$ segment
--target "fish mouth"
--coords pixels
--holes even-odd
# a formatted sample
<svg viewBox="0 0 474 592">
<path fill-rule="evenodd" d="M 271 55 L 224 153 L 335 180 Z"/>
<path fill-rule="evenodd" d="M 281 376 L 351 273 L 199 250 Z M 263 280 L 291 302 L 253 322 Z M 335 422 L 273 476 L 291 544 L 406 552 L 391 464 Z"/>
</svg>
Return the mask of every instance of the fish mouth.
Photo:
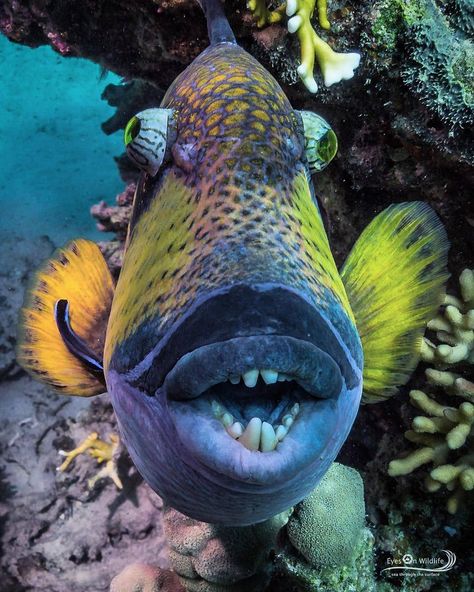
<svg viewBox="0 0 474 592">
<path fill-rule="evenodd" d="M 168 406 L 180 439 L 196 459 L 217 472 L 248 483 L 269 484 L 288 479 L 317 458 L 322 459 L 337 427 L 337 399 L 345 385 L 339 366 L 329 355 L 310 342 L 287 336 L 261 335 L 235 338 L 201 347 L 182 356 L 166 377 L 163 387 L 167 395 Z"/>
</svg>

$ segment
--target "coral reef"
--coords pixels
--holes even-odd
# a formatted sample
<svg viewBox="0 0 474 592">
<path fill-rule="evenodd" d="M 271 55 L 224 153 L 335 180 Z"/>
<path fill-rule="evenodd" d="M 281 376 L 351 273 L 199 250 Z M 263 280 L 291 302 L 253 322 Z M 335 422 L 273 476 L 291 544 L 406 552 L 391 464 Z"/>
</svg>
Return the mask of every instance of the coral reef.
<svg viewBox="0 0 474 592">
<path fill-rule="evenodd" d="M 356 546 L 364 525 L 365 517 L 365 509 L 363 489 L 363 482 L 358 472 L 351 468 L 334 462 L 318 486 L 307 498 L 297 505 L 287 524 L 288 539 L 312 567 L 325 567 L 348 563 Z"/>
<path fill-rule="evenodd" d="M 110 592 L 175 592 L 184 592 L 182 585 L 179 582 L 177 575 L 173 572 L 144 564 L 140 563 L 135 563 L 128 566 L 111 581 Z"/>
<path fill-rule="evenodd" d="M 170 549 L 169 554 L 170 564 L 179 576 L 181 582 L 187 592 L 259 592 L 264 589 L 269 578 L 272 565 L 269 556 L 270 550 L 276 546 L 277 535 L 288 519 L 289 511 L 262 523 L 246 527 L 227 527 L 203 523 L 192 519 L 171 508 L 166 508 L 163 515 L 165 531 Z"/>
<path fill-rule="evenodd" d="M 436 334 L 437 344 L 425 337 L 422 355 L 424 361 L 436 367 L 425 370 L 427 382 L 442 391 L 448 399 L 448 403 L 438 401 L 435 394 L 416 390 L 410 392 L 411 403 L 426 415 L 414 417 L 411 429 L 404 434 L 406 438 L 420 447 L 404 458 L 392 461 L 387 469 L 391 477 L 409 474 L 422 465 L 433 463 L 429 473 L 425 480 L 425 486 L 429 492 L 438 491 L 444 485 L 453 493 L 447 501 L 447 510 L 452 514 L 457 511 L 464 495 L 474 490 L 474 383 L 463 376 L 463 370 L 470 367 L 472 373 L 474 358 L 474 270 L 465 269 L 459 278 L 461 298 L 446 295 L 442 313 L 428 324 L 428 329 Z M 453 406 L 453 395 L 464 400 L 457 407 Z M 455 461 L 449 461 L 455 451 L 457 456 Z"/>
<path fill-rule="evenodd" d="M 474 8 L 466 2 L 453 2 L 457 9 L 453 11 L 446 10 L 443 5 L 432 0 L 418 0 L 414 2 L 403 0 L 383 0 L 375 4 L 374 9 L 377 15 L 372 26 L 373 39 L 387 58 L 391 52 L 400 51 L 401 39 L 409 50 L 408 57 L 401 71 L 403 80 L 412 91 L 431 112 L 437 114 L 449 127 L 452 134 L 457 128 L 468 127 L 474 122 L 474 45 L 469 36 L 469 26 L 473 26 Z"/>
<path fill-rule="evenodd" d="M 370 530 L 364 527 L 365 521 L 365 509 L 363 485 L 361 477 L 357 471 L 338 463 L 333 463 L 321 482 L 309 496 L 295 507 L 286 527 L 285 543 L 276 556 L 275 574 L 270 589 L 276 592 L 291 589 L 303 592 L 325 592 L 331 590 L 342 592 L 349 592 L 353 590 L 375 591 L 374 554 L 374 537 Z"/>
<path fill-rule="evenodd" d="M 91 207 L 91 214 L 97 221 L 97 226 L 99 230 L 106 232 L 113 232 L 117 235 L 114 240 L 100 242 L 99 246 L 107 261 L 112 274 L 117 277 L 122 266 L 124 243 L 125 240 L 132 207 L 134 194 L 136 187 L 135 183 L 131 182 L 125 187 L 124 191 L 116 196 L 116 206 L 108 206 L 104 200 Z"/>
<path fill-rule="evenodd" d="M 320 592 L 336 589 L 345 592 L 357 589 L 374 590 L 373 535 L 365 526 L 365 510 L 362 480 L 356 470 L 334 463 L 319 485 L 309 497 L 295 507 L 265 522 L 245 527 L 227 527 L 198 522 L 170 508 L 165 508 L 163 515 L 165 533 L 168 541 L 170 565 L 178 575 L 183 592 L 254 592 L 287 590 Z M 132 565 L 114 579 L 110 592 L 125 592 L 125 583 L 135 590 L 161 590 L 160 583 L 166 575 L 163 571 L 144 565 Z"/>
<path fill-rule="evenodd" d="M 276 572 L 269 589 L 273 592 L 324 592 L 353 592 L 358 591 L 375 592 L 377 588 L 374 566 L 374 536 L 368 528 L 363 528 L 359 535 L 348 562 L 342 565 L 315 568 L 309 564 L 290 547 L 276 556 Z"/>
</svg>

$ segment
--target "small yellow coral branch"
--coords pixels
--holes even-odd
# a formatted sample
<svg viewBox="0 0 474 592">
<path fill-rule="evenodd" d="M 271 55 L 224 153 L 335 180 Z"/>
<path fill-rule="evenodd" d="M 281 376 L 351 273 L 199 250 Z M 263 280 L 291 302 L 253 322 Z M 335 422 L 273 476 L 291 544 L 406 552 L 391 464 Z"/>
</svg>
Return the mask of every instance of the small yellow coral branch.
<svg viewBox="0 0 474 592">
<path fill-rule="evenodd" d="M 339 53 L 334 51 L 316 32 L 312 25 L 311 20 L 314 10 L 317 5 L 319 25 L 326 30 L 330 30 L 330 23 L 327 16 L 327 0 L 289 0 L 281 5 L 277 9 L 272 11 L 267 8 L 265 0 L 248 0 L 247 6 L 254 16 L 259 27 L 281 21 L 285 11 L 288 18 L 288 33 L 297 33 L 300 44 L 301 58 L 301 63 L 297 70 L 300 77 L 307 88 L 311 93 L 316 93 L 318 89 L 314 76 L 314 69 L 315 59 L 319 63 L 325 84 L 328 87 L 335 83 L 352 78 L 355 70 L 358 66 L 360 61 L 360 53 Z"/>
<path fill-rule="evenodd" d="M 67 458 L 57 469 L 60 473 L 66 471 L 71 463 L 77 456 L 86 452 L 91 456 L 96 459 L 99 464 L 105 462 L 105 466 L 93 477 L 88 480 L 88 484 L 89 490 L 93 488 L 99 479 L 107 477 L 111 478 L 118 489 L 122 489 L 123 485 L 118 475 L 117 468 L 117 464 L 120 448 L 120 441 L 118 435 L 112 433 L 109 437 L 110 443 L 99 439 L 97 432 L 92 432 L 89 436 L 74 449 L 68 452 L 60 450 L 59 454 Z"/>
<path fill-rule="evenodd" d="M 285 14 L 286 2 L 274 10 L 270 10 L 267 8 L 265 0 L 248 0 L 247 5 L 248 8 L 252 13 L 256 20 L 257 27 L 261 28 L 267 25 L 280 22 Z"/>
</svg>

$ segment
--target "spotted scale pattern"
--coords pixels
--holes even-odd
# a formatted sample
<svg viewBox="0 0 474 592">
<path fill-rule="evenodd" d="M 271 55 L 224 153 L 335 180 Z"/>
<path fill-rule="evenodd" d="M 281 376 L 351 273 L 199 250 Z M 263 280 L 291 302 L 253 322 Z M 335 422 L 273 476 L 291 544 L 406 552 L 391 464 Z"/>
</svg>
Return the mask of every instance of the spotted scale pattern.
<svg viewBox="0 0 474 592">
<path fill-rule="evenodd" d="M 352 335 L 354 329 L 350 307 L 332 256 L 317 207 L 311 193 L 303 148 L 304 140 L 300 122 L 279 85 L 264 68 L 238 46 L 223 44 L 208 49 L 178 77 L 164 98 L 162 106 L 177 112 L 177 140 L 172 149 L 173 160 L 160 172 L 155 190 L 146 204 L 141 203 L 141 213 L 130 232 L 129 243 L 115 297 L 107 336 L 106 365 L 116 345 L 134 342 L 132 361 L 137 362 L 155 345 L 159 338 L 198 298 L 217 288 L 242 283 L 249 285 L 271 282 L 298 289 L 333 321 L 341 332 Z"/>
</svg>

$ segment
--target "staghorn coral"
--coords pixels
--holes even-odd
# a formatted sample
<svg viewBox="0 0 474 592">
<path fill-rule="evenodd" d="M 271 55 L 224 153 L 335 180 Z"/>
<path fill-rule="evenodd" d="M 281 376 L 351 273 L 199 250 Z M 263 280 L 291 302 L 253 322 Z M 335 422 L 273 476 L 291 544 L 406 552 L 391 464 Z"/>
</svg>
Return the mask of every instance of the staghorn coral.
<svg viewBox="0 0 474 592">
<path fill-rule="evenodd" d="M 301 48 L 301 63 L 296 70 L 309 92 L 316 93 L 319 88 L 314 78 L 314 69 L 315 59 L 319 63 L 323 76 L 325 85 L 328 87 L 335 83 L 352 78 L 355 70 L 360 64 L 360 53 L 337 53 L 317 34 L 311 23 L 312 14 L 317 8 L 319 25 L 322 29 L 329 30 L 331 26 L 327 17 L 327 0 L 290 0 L 272 11 L 267 9 L 265 0 L 249 0 L 248 7 L 256 19 L 258 27 L 280 22 L 286 9 L 286 14 L 289 18 L 287 25 L 289 33 L 297 33 Z"/>
<path fill-rule="evenodd" d="M 410 395 L 411 403 L 426 414 L 413 418 L 412 429 L 405 433 L 406 438 L 420 447 L 404 458 L 390 461 L 387 472 L 393 477 L 409 474 L 422 465 L 432 463 L 432 467 L 425 479 L 425 486 L 429 492 L 438 491 L 444 485 L 452 493 L 447 502 L 447 509 L 452 515 L 456 512 L 465 493 L 474 490 L 474 384 L 460 373 L 464 367 L 471 368 L 474 361 L 474 270 L 465 269 L 459 279 L 461 298 L 446 295 L 442 313 L 428 324 L 429 330 L 435 332 L 437 344 L 425 337 L 422 349 L 422 359 L 436 367 L 427 369 L 425 373 L 428 383 L 442 390 L 450 398 L 454 396 L 465 400 L 456 407 L 438 401 L 433 393 L 428 394 L 420 390 L 411 390 Z M 450 460 L 453 451 L 460 451 L 456 461 Z"/>
</svg>

